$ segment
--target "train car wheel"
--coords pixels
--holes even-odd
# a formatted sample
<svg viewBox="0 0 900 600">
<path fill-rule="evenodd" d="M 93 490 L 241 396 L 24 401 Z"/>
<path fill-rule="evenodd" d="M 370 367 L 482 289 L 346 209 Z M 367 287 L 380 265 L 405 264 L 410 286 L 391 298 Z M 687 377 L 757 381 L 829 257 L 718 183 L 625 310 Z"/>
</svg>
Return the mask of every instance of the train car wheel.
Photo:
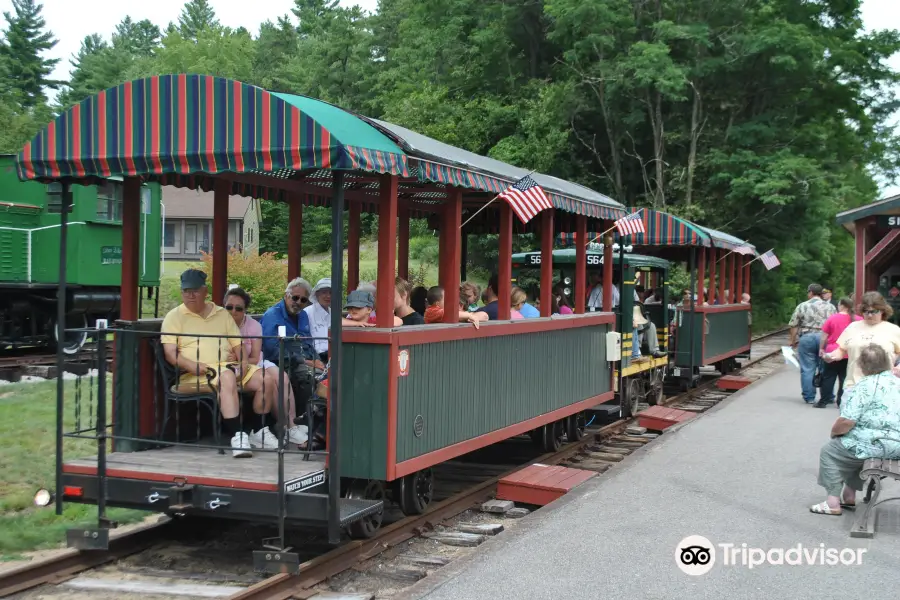
<svg viewBox="0 0 900 600">
<path fill-rule="evenodd" d="M 349 484 L 346 497 L 356 499 L 381 500 L 383 503 L 386 499 L 385 485 L 382 481 L 357 479 Z M 358 539 L 367 539 L 373 537 L 382 524 L 384 513 L 383 509 L 379 512 L 354 522 L 348 526 L 348 532 L 351 538 Z"/>
<path fill-rule="evenodd" d="M 562 441 L 563 429 L 561 421 L 554 421 L 556 422 L 546 424 L 541 428 L 543 431 L 543 450 L 546 452 L 555 452 L 559 450 L 562 445 Z"/>
<path fill-rule="evenodd" d="M 88 334 L 86 331 L 71 333 L 64 333 L 63 340 L 63 353 L 69 355 L 76 354 L 83 346 L 87 342 Z M 83 314 L 79 315 L 68 315 L 64 327 L 68 329 L 86 329 L 88 325 L 86 316 Z M 54 346 L 58 346 L 59 342 L 59 329 L 55 318 L 52 323 L 53 338 Z"/>
<path fill-rule="evenodd" d="M 642 398 L 641 384 L 637 377 L 631 377 L 623 381 L 622 389 L 620 392 L 620 404 L 623 418 L 628 418 L 633 416 L 637 413 L 641 396 Z"/>
<path fill-rule="evenodd" d="M 434 492 L 434 477 L 432 469 L 428 468 L 407 475 L 402 478 L 400 484 L 399 504 L 402 512 L 408 516 L 423 514 L 432 501 Z"/>
<path fill-rule="evenodd" d="M 585 428 L 585 417 L 584 413 L 580 412 L 566 418 L 565 427 L 567 440 L 571 443 L 579 440 L 583 437 Z"/>
<path fill-rule="evenodd" d="M 539 448 L 543 448 L 543 427 L 539 427 L 534 429 L 529 432 L 529 435 L 534 445 Z"/>
<path fill-rule="evenodd" d="M 665 373 L 663 368 L 656 368 L 652 372 L 647 399 L 648 405 L 652 406 L 657 405 L 663 401 L 664 397 L 664 383 Z"/>
</svg>

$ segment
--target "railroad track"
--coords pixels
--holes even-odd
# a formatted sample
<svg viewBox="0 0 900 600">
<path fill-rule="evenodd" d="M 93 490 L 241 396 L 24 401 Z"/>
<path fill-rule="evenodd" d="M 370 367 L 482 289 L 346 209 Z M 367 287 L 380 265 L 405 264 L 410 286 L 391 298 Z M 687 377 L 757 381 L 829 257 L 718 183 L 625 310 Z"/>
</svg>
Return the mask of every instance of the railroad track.
<svg viewBox="0 0 900 600">
<path fill-rule="evenodd" d="M 0 356 L 0 369 L 7 370 L 32 366 L 56 366 L 57 356 L 53 353 L 28 348 L 18 352 L 11 350 L 5 350 Z M 67 366 L 90 364 L 96 360 L 96 344 L 87 344 L 76 354 L 66 356 L 65 361 Z M 113 354 L 113 341 L 107 341 L 107 361 L 111 361 Z"/>
<path fill-rule="evenodd" d="M 331 550 L 321 543 L 312 543 L 320 553 L 301 564 L 299 574 L 278 574 L 256 582 L 247 576 L 224 578 L 228 582 L 243 581 L 244 585 L 230 588 L 212 585 L 215 578 L 197 575 L 207 587 L 185 588 L 183 596 L 208 597 L 226 597 L 230 600 L 277 600 L 313 598 L 322 591 L 317 586 L 341 573 L 359 571 L 358 576 L 366 576 L 360 565 L 376 557 L 398 555 L 402 544 L 435 530 L 444 522 L 452 519 L 491 498 L 498 480 L 534 462 L 551 465 L 564 464 L 573 467 L 604 472 L 636 448 L 652 442 L 651 436 L 624 435 L 634 418 L 616 420 L 601 427 L 589 428 L 582 440 L 567 444 L 558 451 L 538 456 L 504 470 L 491 465 L 494 474 L 432 505 L 425 514 L 401 519 L 381 528 L 372 539 L 351 541 Z M 109 551 L 101 553 L 66 550 L 58 558 L 0 573 L 0 598 L 47 584 L 54 585 L 71 579 L 82 572 L 111 564 L 146 550 L 172 533 L 181 524 L 169 523 L 142 527 L 134 533 L 122 535 L 111 541 Z M 780 353 L 786 329 L 754 338 L 751 359 L 740 366 L 740 373 L 752 379 L 764 377 L 782 363 L 768 360 Z M 663 405 L 702 413 L 731 394 L 716 389 L 714 376 L 692 390 L 665 399 Z M 130 591 L 143 597 L 156 596 L 151 587 L 143 592 Z M 416 569 L 412 569 L 407 586 L 415 582 Z M 184 578 L 180 573 L 171 572 L 171 579 Z M 59 591 L 58 597 L 63 597 L 75 590 Z M 218 574 L 229 571 L 217 567 Z M 247 552 L 240 553 L 248 563 Z M 123 597 L 121 592 L 109 597 Z M 41 594 L 41 598 L 57 596 Z"/>
</svg>

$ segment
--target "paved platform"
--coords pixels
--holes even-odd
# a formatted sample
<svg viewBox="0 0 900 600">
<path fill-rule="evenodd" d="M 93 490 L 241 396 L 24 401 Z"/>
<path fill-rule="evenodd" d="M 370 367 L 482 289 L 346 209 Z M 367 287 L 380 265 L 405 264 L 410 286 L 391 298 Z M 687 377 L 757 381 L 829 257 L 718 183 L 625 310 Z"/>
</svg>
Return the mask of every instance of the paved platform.
<svg viewBox="0 0 900 600">
<path fill-rule="evenodd" d="M 519 526 L 485 543 L 469 557 L 445 566 L 417 584 L 403 597 L 433 600 L 573 598 L 711 598 L 822 598 L 847 594 L 867 598 L 894 597 L 900 586 L 900 501 L 882 504 L 874 540 L 849 538 L 854 512 L 845 510 L 841 517 L 810 514 L 808 506 L 825 499 L 824 490 L 816 484 L 819 448 L 826 442 L 838 409 L 815 409 L 801 402 L 798 370 L 786 365 L 769 376 L 740 391 L 699 418 L 687 422 L 631 456 L 602 477 L 593 478 L 559 500 L 526 517 Z M 764 565 L 753 568 L 725 565 L 721 543 L 765 549 L 802 547 L 811 552 L 822 547 L 864 549 L 861 565 Z M 707 537 L 716 548 L 715 564 L 708 573 L 697 576 L 686 575 L 675 563 L 676 546 L 691 534 Z M 886 485 L 881 497 L 898 496 L 898 486 Z"/>
</svg>

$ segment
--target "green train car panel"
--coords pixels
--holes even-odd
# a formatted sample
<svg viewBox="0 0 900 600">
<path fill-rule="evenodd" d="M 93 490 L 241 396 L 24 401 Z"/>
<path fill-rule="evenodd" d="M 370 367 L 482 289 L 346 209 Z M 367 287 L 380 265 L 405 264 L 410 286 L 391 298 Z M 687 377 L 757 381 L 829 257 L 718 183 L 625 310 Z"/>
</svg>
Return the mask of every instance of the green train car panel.
<svg viewBox="0 0 900 600">
<path fill-rule="evenodd" d="M 19 181 L 15 171 L 13 155 L 1 155 L 0 160 L 0 283 L 57 284 L 59 270 L 59 235 L 61 196 L 61 185 Z M 89 187 L 77 185 L 71 187 L 73 207 L 68 219 L 67 281 L 70 285 L 87 286 L 121 286 L 122 219 L 122 180 L 110 179 L 102 185 Z M 142 185 L 142 198 L 139 283 L 142 287 L 158 287 L 160 282 L 161 209 L 161 190 L 157 183 Z"/>
</svg>

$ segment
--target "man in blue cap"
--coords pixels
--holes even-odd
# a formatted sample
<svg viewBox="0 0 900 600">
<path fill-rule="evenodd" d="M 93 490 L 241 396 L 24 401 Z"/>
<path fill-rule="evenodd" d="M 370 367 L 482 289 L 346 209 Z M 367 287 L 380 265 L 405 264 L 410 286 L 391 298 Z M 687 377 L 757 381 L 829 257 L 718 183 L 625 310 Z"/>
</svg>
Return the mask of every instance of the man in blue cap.
<svg viewBox="0 0 900 600">
<path fill-rule="evenodd" d="M 263 373 L 257 365 L 249 365 L 241 341 L 241 334 L 231 315 L 224 308 L 207 301 L 206 273 L 196 269 L 188 269 L 181 274 L 181 292 L 183 303 L 169 312 L 163 320 L 161 338 L 167 362 L 179 369 L 178 387 L 182 390 L 194 386 L 201 392 L 208 385 L 216 389 L 225 432 L 231 435 L 231 445 L 234 457 L 251 457 L 251 447 L 278 448 L 277 439 L 268 427 L 268 416 L 274 405 L 273 390 L 263 390 Z M 254 392 L 253 408 L 258 424 L 251 424 L 249 436 L 245 431 L 241 421 L 239 392 L 243 390 Z"/>
</svg>

